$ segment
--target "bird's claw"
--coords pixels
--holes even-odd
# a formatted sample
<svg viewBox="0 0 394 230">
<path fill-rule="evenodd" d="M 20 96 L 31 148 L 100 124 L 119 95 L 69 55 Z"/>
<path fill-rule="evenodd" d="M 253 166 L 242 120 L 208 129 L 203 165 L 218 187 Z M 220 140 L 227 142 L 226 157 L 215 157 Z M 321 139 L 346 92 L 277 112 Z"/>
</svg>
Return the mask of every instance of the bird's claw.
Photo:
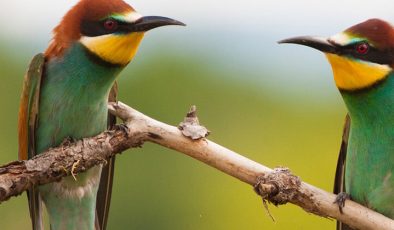
<svg viewBox="0 0 394 230">
<path fill-rule="evenodd" d="M 124 132 L 128 135 L 129 133 L 129 129 L 126 124 L 122 123 L 123 124 L 115 124 L 113 127 L 114 130 L 120 130 Z"/>
<path fill-rule="evenodd" d="M 61 144 L 62 145 L 67 146 L 71 144 L 76 142 L 78 140 L 73 137 L 69 136 L 67 136 L 63 141 Z"/>
<path fill-rule="evenodd" d="M 337 204 L 339 208 L 339 210 L 341 214 L 343 213 L 343 209 L 345 206 L 345 204 L 346 200 L 351 198 L 350 195 L 344 192 L 342 192 L 338 194 L 334 202 L 334 204 Z"/>
</svg>

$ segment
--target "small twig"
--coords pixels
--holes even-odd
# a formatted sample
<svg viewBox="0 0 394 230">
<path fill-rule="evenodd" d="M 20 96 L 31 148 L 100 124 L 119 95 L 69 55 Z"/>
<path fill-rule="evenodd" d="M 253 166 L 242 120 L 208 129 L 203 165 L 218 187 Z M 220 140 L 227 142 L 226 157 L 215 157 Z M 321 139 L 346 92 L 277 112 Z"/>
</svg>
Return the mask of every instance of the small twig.
<svg viewBox="0 0 394 230">
<path fill-rule="evenodd" d="M 72 166 L 71 170 L 71 174 L 74 180 L 77 181 L 76 174 L 75 172 L 76 168 L 80 162 L 80 160 L 77 160 Z"/>
<path fill-rule="evenodd" d="M 275 218 L 273 216 L 269 210 L 269 208 L 266 200 L 262 198 L 262 202 L 267 214 L 271 219 L 273 222 L 276 222 Z"/>
</svg>

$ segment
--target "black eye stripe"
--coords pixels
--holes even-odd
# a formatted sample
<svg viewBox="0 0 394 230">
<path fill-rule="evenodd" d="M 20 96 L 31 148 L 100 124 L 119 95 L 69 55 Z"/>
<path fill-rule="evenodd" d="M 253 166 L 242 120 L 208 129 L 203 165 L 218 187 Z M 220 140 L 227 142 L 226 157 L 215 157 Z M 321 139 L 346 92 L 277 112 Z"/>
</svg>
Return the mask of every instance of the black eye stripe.
<svg viewBox="0 0 394 230">
<path fill-rule="evenodd" d="M 114 21 L 118 24 L 115 30 L 109 30 L 105 28 L 104 24 L 107 19 L 99 21 L 85 21 L 87 20 L 82 21 L 81 26 L 81 34 L 85 36 L 93 37 L 98 36 L 115 33 L 124 33 L 128 32 L 127 26 L 129 25 L 128 23 L 112 19 L 110 19 Z"/>
<path fill-rule="evenodd" d="M 357 52 L 357 46 L 361 44 L 362 43 L 367 43 L 365 42 L 361 42 L 357 43 L 344 46 L 339 48 L 339 53 L 340 55 L 344 55 L 352 57 L 356 59 L 360 59 L 366 61 L 378 64 L 386 65 L 390 65 L 394 63 L 394 51 L 393 49 L 381 50 L 378 49 L 370 45 L 369 44 L 368 52 L 364 54 L 361 54 Z"/>
</svg>

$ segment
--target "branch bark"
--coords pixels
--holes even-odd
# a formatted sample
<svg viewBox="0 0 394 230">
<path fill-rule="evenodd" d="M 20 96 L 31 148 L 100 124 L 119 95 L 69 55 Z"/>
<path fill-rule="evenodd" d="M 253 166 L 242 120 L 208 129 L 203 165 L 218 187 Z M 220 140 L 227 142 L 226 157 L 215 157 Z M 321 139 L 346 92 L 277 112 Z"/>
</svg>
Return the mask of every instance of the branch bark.
<svg viewBox="0 0 394 230">
<path fill-rule="evenodd" d="M 259 195 L 264 199 L 276 205 L 284 204 L 289 202 L 299 206 L 306 211 L 320 216 L 334 218 L 343 222 L 356 229 L 372 230 L 376 229 L 385 230 L 394 230 L 394 221 L 382 215 L 351 201 L 347 201 L 342 215 L 334 201 L 336 196 L 306 183 L 301 181 L 299 177 L 292 175 L 288 169 L 284 168 L 271 169 L 242 156 L 230 150 L 204 138 L 196 140 L 184 136 L 178 128 L 155 120 L 119 102 L 109 104 L 109 111 L 120 118 L 126 123 L 114 130 L 107 131 L 95 137 L 89 138 L 74 142 L 66 141 L 60 146 L 49 150 L 27 161 L 15 161 L 0 167 L 0 202 L 22 193 L 33 185 L 39 185 L 59 181 L 63 177 L 82 172 L 98 164 L 105 164 L 106 160 L 118 153 L 130 148 L 141 146 L 146 141 L 152 142 L 188 155 L 244 182 L 254 186 Z"/>
</svg>

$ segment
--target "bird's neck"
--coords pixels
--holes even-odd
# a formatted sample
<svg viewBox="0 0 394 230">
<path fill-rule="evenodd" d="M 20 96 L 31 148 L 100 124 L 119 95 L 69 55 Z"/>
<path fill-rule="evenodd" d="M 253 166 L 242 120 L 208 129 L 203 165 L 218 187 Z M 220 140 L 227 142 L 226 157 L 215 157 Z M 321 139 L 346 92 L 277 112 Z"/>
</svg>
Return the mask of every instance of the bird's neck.
<svg viewBox="0 0 394 230">
<path fill-rule="evenodd" d="M 352 122 L 352 126 L 373 129 L 380 129 L 383 127 L 387 130 L 390 126 L 394 128 L 394 72 L 391 72 L 385 79 L 375 85 L 370 87 L 367 89 L 351 92 L 342 91 L 341 93 L 348 109 Z"/>
<path fill-rule="evenodd" d="M 114 65 L 104 61 L 94 54 L 92 53 L 79 42 L 75 42 L 64 52 L 63 56 L 51 58 L 48 62 L 47 69 L 47 76 L 51 79 L 47 79 L 46 82 L 52 82 L 49 84 L 54 85 L 54 83 L 61 82 L 61 84 L 66 84 L 70 85 L 75 89 L 87 87 L 91 89 L 94 88 L 97 93 L 94 94 L 99 95 L 104 95 L 109 91 L 117 76 L 123 68 L 124 66 Z"/>
</svg>

